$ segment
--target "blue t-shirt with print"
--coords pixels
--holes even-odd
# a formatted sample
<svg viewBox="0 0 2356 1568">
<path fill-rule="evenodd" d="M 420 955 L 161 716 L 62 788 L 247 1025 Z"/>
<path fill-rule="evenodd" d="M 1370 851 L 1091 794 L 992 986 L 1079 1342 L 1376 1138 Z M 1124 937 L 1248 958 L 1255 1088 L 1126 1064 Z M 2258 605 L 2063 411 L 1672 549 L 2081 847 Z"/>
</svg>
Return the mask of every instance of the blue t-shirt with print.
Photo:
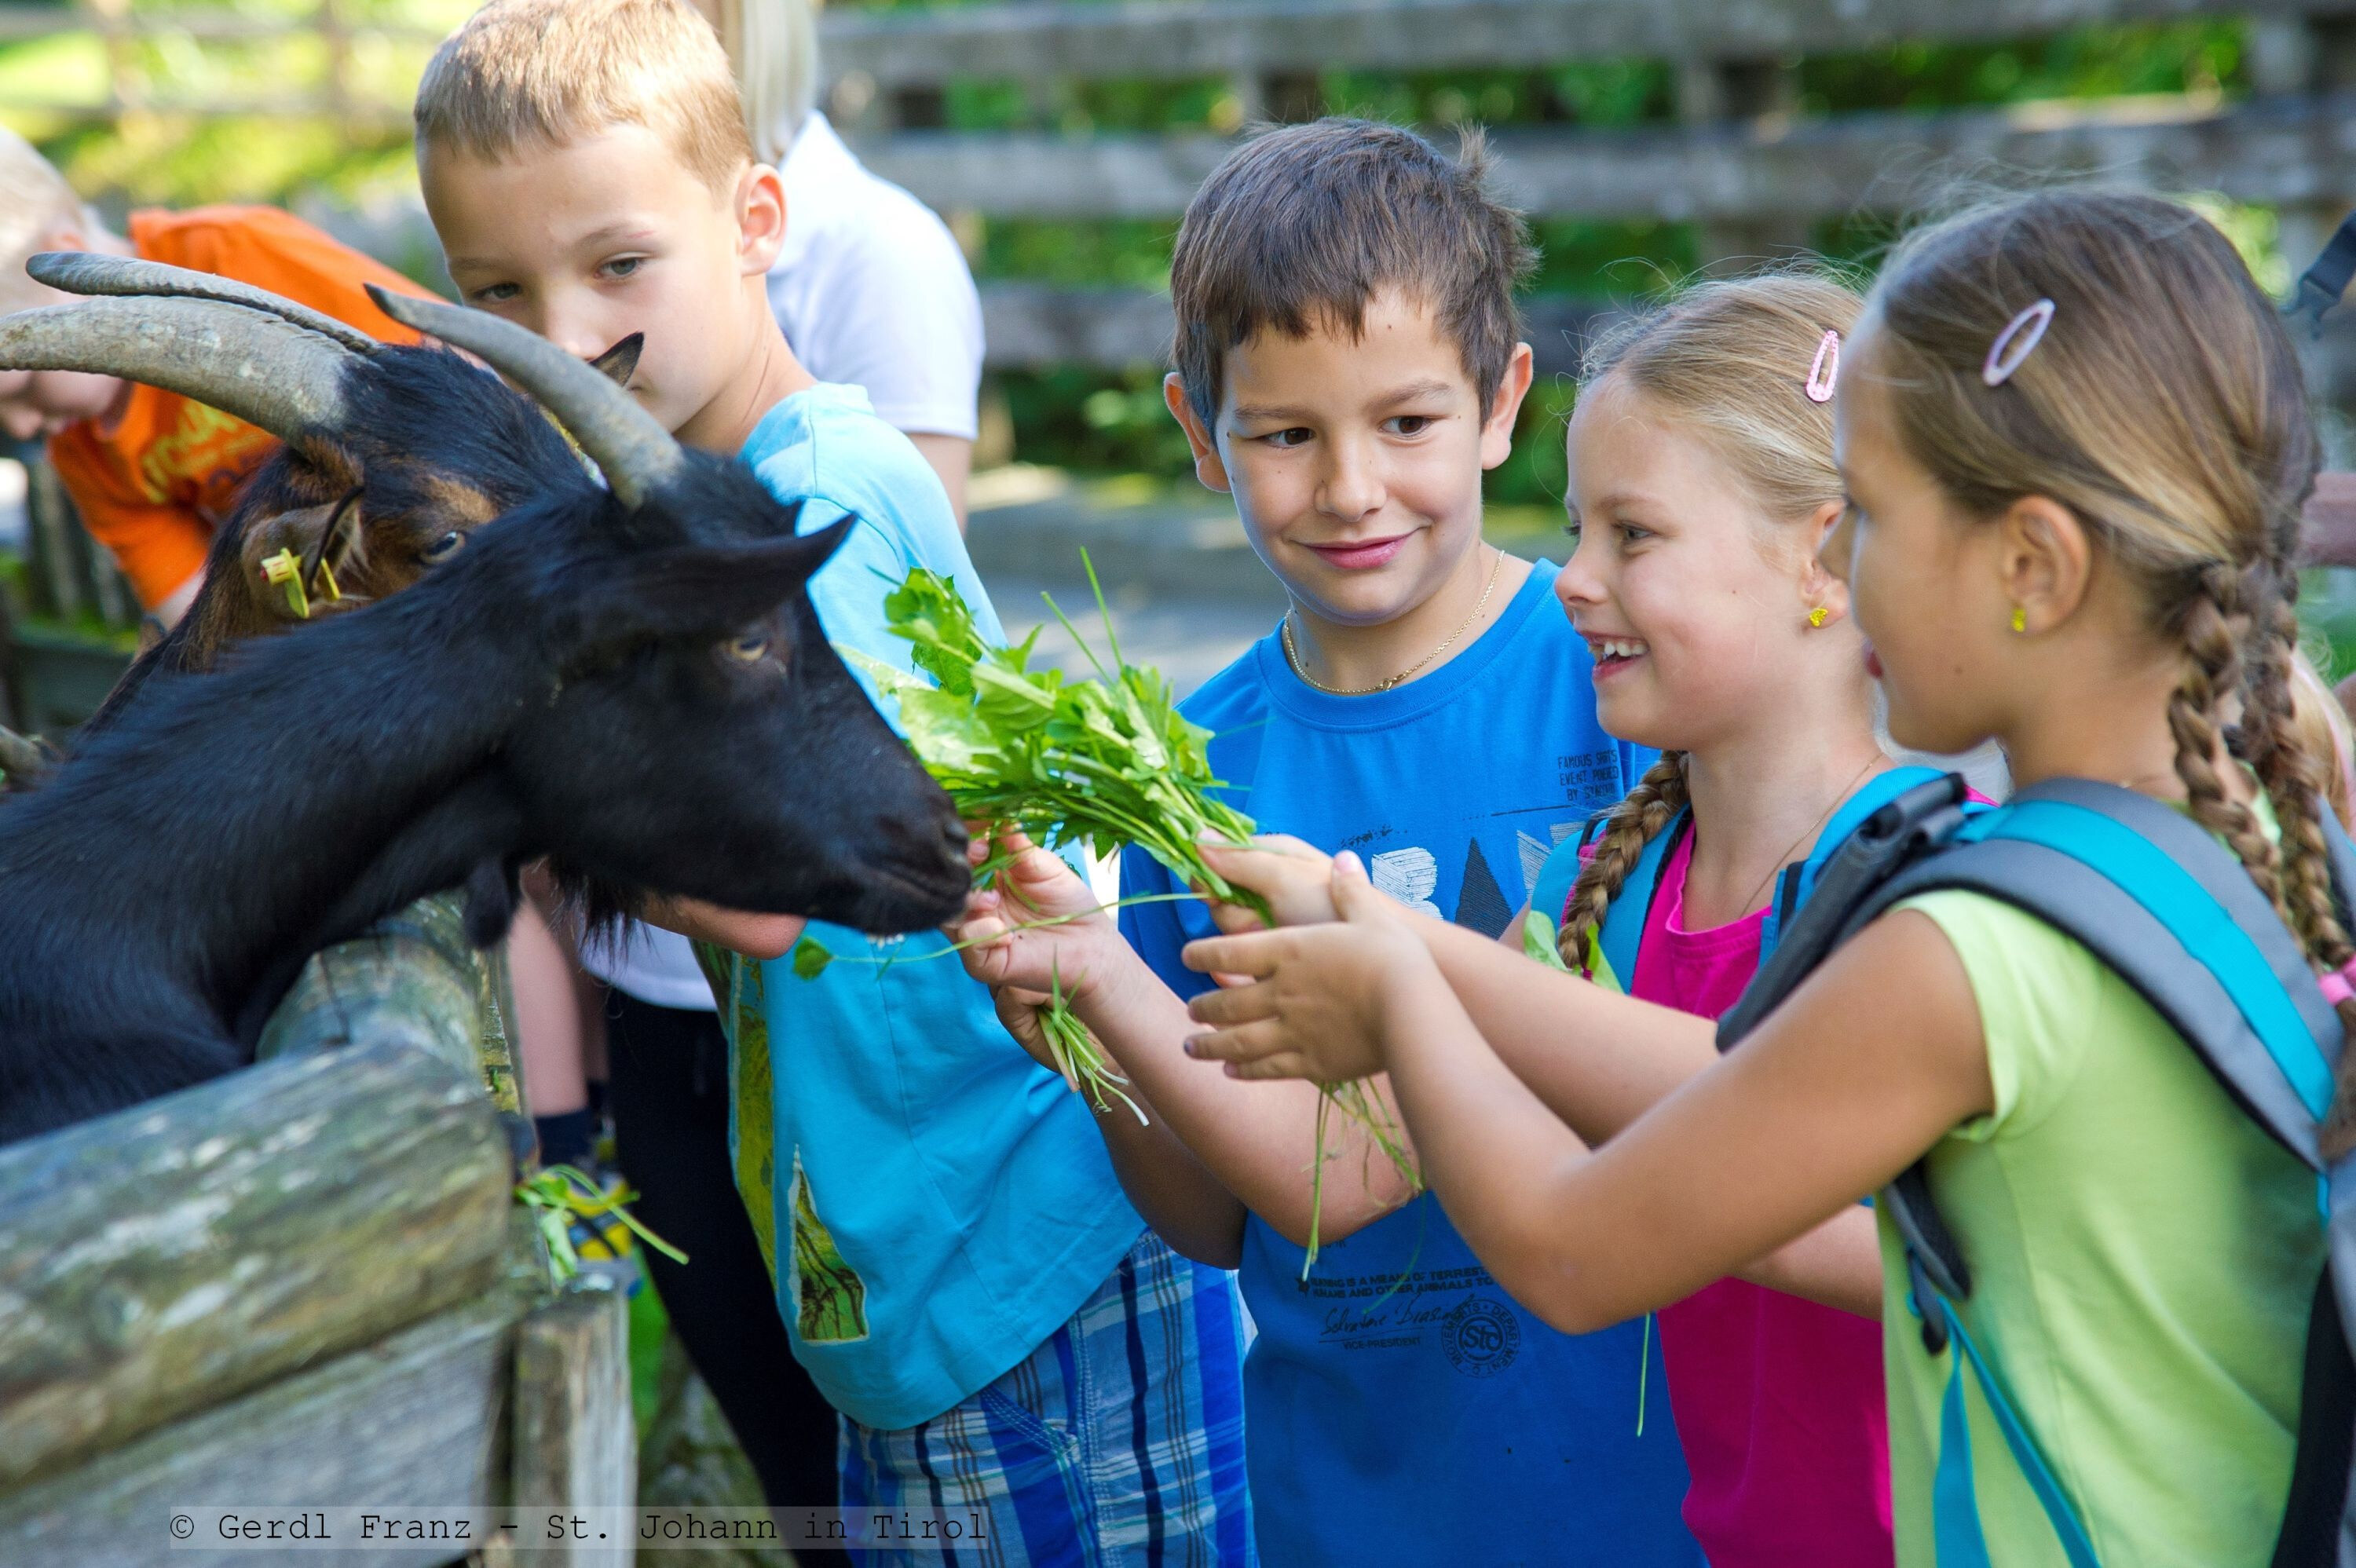
<svg viewBox="0 0 2356 1568">
<path fill-rule="evenodd" d="M 768 1211 L 780 1307 L 798 1356 L 829 1400 L 854 1420 L 883 1430 L 909 1428 L 955 1405 L 1029 1356 L 1110 1275 L 1145 1226 L 1122 1192 L 1086 1104 L 1015 1045 L 996 1019 L 986 987 L 969 979 L 936 932 L 878 944 L 847 928 L 813 922 L 809 933 L 841 960 L 896 958 L 891 965 L 839 961 L 807 981 L 781 959 L 740 977 L 731 1022 L 741 1031 L 745 1005 L 766 1022 Z M 833 642 L 907 670 L 909 645 L 888 632 L 884 599 L 917 565 L 953 578 L 988 637 L 1003 636 L 937 476 L 905 436 L 874 415 L 862 389 L 825 382 L 782 400 L 758 424 L 740 455 L 780 500 L 804 502 L 798 527 L 809 533 L 851 513 L 859 522 L 808 590 L 821 624 Z M 734 1136 L 744 1136 L 748 1106 L 734 1105 Z"/>
<path fill-rule="evenodd" d="M 1553 1331 L 1505 1294 L 1429 1195 L 1322 1250 L 1304 1284 L 1303 1250 L 1250 1217 L 1238 1281 L 1258 1330 L 1245 1370 L 1249 1479 L 1262 1560 L 1291 1565 L 1608 1563 L 1616 1568 L 1699 1568 L 1700 1552 L 1679 1518 L 1687 1475 L 1665 1394 L 1658 1348 L 1641 1321 L 1580 1337 Z M 1588 650 L 1550 598 L 1554 568 L 1541 564 L 1476 644 L 1430 675 L 1389 693 L 1344 698 L 1316 692 L 1290 671 L 1277 636 L 1266 637 L 1186 701 L 1185 713 L 1215 732 L 1211 765 L 1259 828 L 1357 852 L 1378 887 L 1398 899 L 1491 935 L 1504 932 L 1551 849 L 1627 789 L 1650 759 L 1606 735 L 1596 722 Z M 1212 932 L 1199 902 L 1160 902 L 1126 908 L 1123 930 L 1166 982 L 1189 996 L 1210 984 L 1178 960 L 1184 942 Z M 1173 891 L 1170 873 L 1134 850 L 1123 861 L 1124 893 Z"/>
</svg>

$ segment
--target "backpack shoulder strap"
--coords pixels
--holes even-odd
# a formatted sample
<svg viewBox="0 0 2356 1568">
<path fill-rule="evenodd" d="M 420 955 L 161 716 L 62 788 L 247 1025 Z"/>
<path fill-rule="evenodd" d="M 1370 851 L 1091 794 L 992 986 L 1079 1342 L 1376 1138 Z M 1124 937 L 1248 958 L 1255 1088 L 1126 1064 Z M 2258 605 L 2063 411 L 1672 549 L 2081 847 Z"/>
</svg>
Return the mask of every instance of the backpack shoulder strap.
<svg viewBox="0 0 2356 1568">
<path fill-rule="evenodd" d="M 1633 981 L 1636 951 L 1667 853 L 1689 826 L 1689 814 L 1680 809 L 1660 833 L 1648 841 L 1622 890 L 1608 909 L 1602 931 L 1593 939 L 1602 962 L 1593 978 L 1624 991 Z M 1560 923 L 1584 862 L 1582 853 L 1609 817 L 1609 809 L 1592 816 L 1580 834 L 1556 845 L 1531 886 L 1530 907 Z"/>
<path fill-rule="evenodd" d="M 1881 886 L 1909 866 L 1941 848 L 1966 819 L 1967 789 L 1960 774 L 1951 773 L 1912 785 L 1873 811 L 1832 847 L 1821 863 L 1810 894 L 1782 923 L 1781 937 L 1737 1002 L 1719 1020 L 1717 1041 L 1721 1051 L 1731 1049 L 1778 1005 L 1857 927 L 1853 916 Z"/>
<path fill-rule="evenodd" d="M 1762 928 L 1761 955 L 1762 963 L 1780 943 L 1783 926 L 1810 894 L 1824 866 L 1842 844 L 1872 815 L 1912 788 L 1939 781 L 1944 775 L 1938 770 L 1917 764 L 1887 768 L 1863 783 L 1829 817 L 1807 856 L 1783 871 Z"/>
<path fill-rule="evenodd" d="M 2321 1170 L 2316 1129 L 2330 1103 L 2343 1032 L 2299 945 L 2233 855 L 2184 814 L 2136 793 L 2086 780 L 2057 779 L 2034 786 L 1957 830 L 1954 848 L 1890 880 L 1858 912 L 1858 924 L 1898 901 L 1937 888 L 1971 890 L 2019 907 L 2079 941 L 2142 996 L 2187 1042 L 2249 1115 L 2311 1168 Z"/>
<path fill-rule="evenodd" d="M 1632 992 L 1640 946 L 1667 858 L 1690 828 L 1690 812 L 1683 807 L 1645 845 L 1617 896 L 1612 900 L 1595 941 L 1603 963 L 1593 978 L 1623 992 Z"/>
</svg>

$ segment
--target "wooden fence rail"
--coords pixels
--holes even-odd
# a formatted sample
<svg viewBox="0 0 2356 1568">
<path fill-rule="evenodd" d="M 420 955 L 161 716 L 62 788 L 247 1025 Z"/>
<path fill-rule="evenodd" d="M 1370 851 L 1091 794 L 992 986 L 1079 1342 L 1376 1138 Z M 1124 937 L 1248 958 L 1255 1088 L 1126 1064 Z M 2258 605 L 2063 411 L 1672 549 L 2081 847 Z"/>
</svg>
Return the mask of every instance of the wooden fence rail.
<svg viewBox="0 0 2356 1568">
<path fill-rule="evenodd" d="M 1208 0 L 1047 3 L 884 10 L 830 7 L 820 20 L 826 69 L 838 80 L 854 71 L 880 89 L 937 87 L 955 78 L 1039 82 L 1061 77 L 1162 79 L 1312 72 L 1335 67 L 1406 72 L 1496 67 L 1533 69 L 1558 62 L 1633 57 L 1719 63 L 1859 50 L 1898 42 L 1977 43 L 2035 37 L 2100 24 L 2172 21 L 2226 14 L 2279 26 L 2356 16 L 2344 0 Z"/>
<path fill-rule="evenodd" d="M 2356 92 L 2272 95 L 2228 106 L 2172 96 L 1926 114 L 1870 113 L 1818 121 L 1712 124 L 1655 130 L 1499 130 L 1488 135 L 1505 197 L 1536 216 L 1753 222 L 1785 217 L 1836 218 L 1858 210 L 1905 211 L 1954 176 L 2002 172 L 2042 177 L 2096 176 L 2148 187 L 2216 192 L 2236 201 L 2278 205 L 2335 200 L 2356 185 Z M 1174 218 L 1234 142 L 1206 133 L 1068 138 L 1036 133 L 903 132 L 861 143 L 869 166 L 938 208 L 979 207 L 994 215 L 1062 218 Z"/>
</svg>

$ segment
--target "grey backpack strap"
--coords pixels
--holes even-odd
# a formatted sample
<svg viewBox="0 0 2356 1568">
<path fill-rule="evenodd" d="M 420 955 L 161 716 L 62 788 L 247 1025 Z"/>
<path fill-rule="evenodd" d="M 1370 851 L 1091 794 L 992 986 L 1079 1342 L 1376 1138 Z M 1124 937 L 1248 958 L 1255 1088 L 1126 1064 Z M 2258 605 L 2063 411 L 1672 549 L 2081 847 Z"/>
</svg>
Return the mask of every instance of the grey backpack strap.
<svg viewBox="0 0 2356 1568">
<path fill-rule="evenodd" d="M 2338 1019 L 2318 987 L 2305 953 L 2234 856 L 2181 812 L 2136 793 L 2084 780 L 2061 779 L 2036 785 L 2014 797 L 2015 808 L 2046 801 L 2108 816 L 2190 878 L 2215 906 L 2212 913 L 2168 900 L 2138 883 L 2127 865 L 2091 850 L 2084 856 L 2011 834 L 2030 828 L 2029 814 L 2009 812 L 1997 836 L 1962 845 L 1886 882 L 1859 912 L 1857 925 L 1905 898 L 1944 888 L 1976 891 L 2018 907 L 2078 940 L 2139 993 L 2199 1054 L 2226 1090 L 2270 1135 L 2313 1169 L 2321 1170 L 2316 1115 L 2207 962 L 2201 924 L 2215 914 L 2247 936 L 2289 1003 L 2327 1071 L 2337 1065 L 2343 1036 Z"/>
</svg>

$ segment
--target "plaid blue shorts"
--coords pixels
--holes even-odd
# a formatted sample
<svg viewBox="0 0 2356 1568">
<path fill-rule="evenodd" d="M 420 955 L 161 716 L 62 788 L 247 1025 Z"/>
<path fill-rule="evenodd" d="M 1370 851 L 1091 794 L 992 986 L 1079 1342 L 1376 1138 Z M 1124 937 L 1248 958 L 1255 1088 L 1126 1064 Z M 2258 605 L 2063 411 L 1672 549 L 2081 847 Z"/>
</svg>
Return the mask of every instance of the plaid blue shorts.
<svg viewBox="0 0 2356 1568">
<path fill-rule="evenodd" d="M 914 1428 L 884 1432 L 844 1419 L 841 1457 L 843 1509 L 919 1509 L 980 1518 L 986 1538 L 915 1551 L 853 1551 L 854 1564 L 966 1568 L 1237 1568 L 1256 1563 L 1246 1485 L 1240 1325 L 1233 1284 L 1223 1272 L 1180 1258 L 1149 1231 L 1076 1314 L 1023 1362 L 954 1408 Z"/>
</svg>

